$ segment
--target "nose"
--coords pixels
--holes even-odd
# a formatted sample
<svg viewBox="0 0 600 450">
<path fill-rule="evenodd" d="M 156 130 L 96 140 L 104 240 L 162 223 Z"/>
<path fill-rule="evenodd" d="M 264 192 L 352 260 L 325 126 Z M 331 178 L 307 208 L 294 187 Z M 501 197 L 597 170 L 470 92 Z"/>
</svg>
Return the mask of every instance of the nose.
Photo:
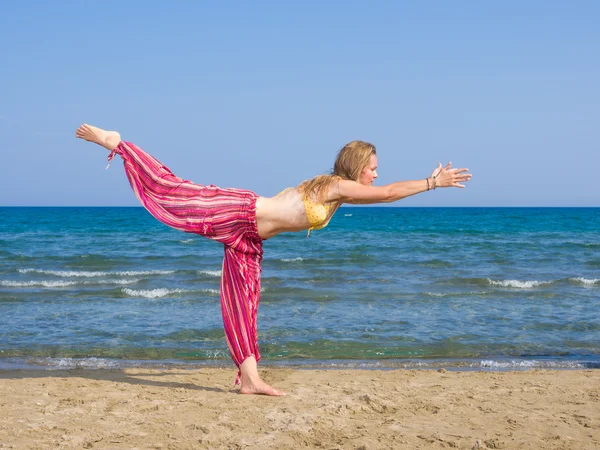
<svg viewBox="0 0 600 450">
<path fill-rule="evenodd" d="M 377 171 L 374 171 L 373 173 L 373 177 L 374 179 L 378 178 L 378 176 Z"/>
</svg>

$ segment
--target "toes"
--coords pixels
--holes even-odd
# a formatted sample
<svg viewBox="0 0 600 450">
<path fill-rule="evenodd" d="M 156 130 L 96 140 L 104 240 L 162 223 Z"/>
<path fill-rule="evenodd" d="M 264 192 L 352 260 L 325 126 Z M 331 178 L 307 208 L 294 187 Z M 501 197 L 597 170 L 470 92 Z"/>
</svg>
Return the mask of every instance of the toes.
<svg viewBox="0 0 600 450">
<path fill-rule="evenodd" d="M 269 388 L 271 389 L 267 389 L 266 388 L 265 393 L 272 396 L 283 396 L 287 395 L 284 393 L 286 392 L 280 391 L 271 387 Z"/>
<path fill-rule="evenodd" d="M 271 396 L 285 396 L 286 394 L 285 392 L 277 390 L 270 386 L 266 385 L 264 386 L 258 386 L 251 388 L 242 388 L 240 392 L 243 394 L 266 395 Z"/>
</svg>

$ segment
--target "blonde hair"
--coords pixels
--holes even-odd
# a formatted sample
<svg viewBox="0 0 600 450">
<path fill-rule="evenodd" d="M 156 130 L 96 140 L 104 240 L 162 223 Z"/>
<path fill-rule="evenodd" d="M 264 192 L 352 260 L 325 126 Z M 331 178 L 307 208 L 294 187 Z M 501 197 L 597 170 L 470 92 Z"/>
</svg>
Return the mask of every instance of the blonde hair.
<svg viewBox="0 0 600 450">
<path fill-rule="evenodd" d="M 304 199 L 309 198 L 313 193 L 320 202 L 324 200 L 323 196 L 331 186 L 333 182 L 340 179 L 358 181 L 363 169 L 370 164 L 370 159 L 372 155 L 376 155 L 376 149 L 374 145 L 363 141 L 356 140 L 345 145 L 339 152 L 336 158 L 333 169 L 330 174 L 319 175 L 300 184 L 299 188 L 301 191 Z"/>
</svg>

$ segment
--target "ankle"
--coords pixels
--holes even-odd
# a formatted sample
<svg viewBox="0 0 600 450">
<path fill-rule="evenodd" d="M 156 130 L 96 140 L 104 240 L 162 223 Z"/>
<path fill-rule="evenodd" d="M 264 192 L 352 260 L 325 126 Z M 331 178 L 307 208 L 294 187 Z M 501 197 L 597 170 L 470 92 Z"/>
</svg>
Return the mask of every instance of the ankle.
<svg viewBox="0 0 600 450">
<path fill-rule="evenodd" d="M 261 382 L 262 381 L 258 373 L 257 372 L 255 373 L 246 373 L 248 374 L 242 373 L 242 374 L 240 379 L 242 384 L 256 384 Z"/>
</svg>

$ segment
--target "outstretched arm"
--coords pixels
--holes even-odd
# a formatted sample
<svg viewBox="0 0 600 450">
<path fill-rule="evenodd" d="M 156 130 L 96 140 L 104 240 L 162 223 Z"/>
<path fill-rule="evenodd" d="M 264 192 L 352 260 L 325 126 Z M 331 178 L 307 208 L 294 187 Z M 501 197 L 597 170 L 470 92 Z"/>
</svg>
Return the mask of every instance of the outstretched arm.
<svg viewBox="0 0 600 450">
<path fill-rule="evenodd" d="M 337 185 L 337 189 L 332 189 L 332 196 L 331 200 L 341 201 L 347 203 L 354 203 L 365 204 L 394 202 L 413 195 L 430 190 L 442 187 L 453 187 L 464 188 L 463 182 L 471 180 L 471 174 L 467 173 L 468 169 L 464 168 L 453 169 L 450 161 L 444 168 L 441 164 L 431 173 L 430 177 L 420 180 L 402 181 L 389 184 L 385 186 L 375 186 L 363 185 L 357 182 L 349 180 L 340 180 Z"/>
</svg>

